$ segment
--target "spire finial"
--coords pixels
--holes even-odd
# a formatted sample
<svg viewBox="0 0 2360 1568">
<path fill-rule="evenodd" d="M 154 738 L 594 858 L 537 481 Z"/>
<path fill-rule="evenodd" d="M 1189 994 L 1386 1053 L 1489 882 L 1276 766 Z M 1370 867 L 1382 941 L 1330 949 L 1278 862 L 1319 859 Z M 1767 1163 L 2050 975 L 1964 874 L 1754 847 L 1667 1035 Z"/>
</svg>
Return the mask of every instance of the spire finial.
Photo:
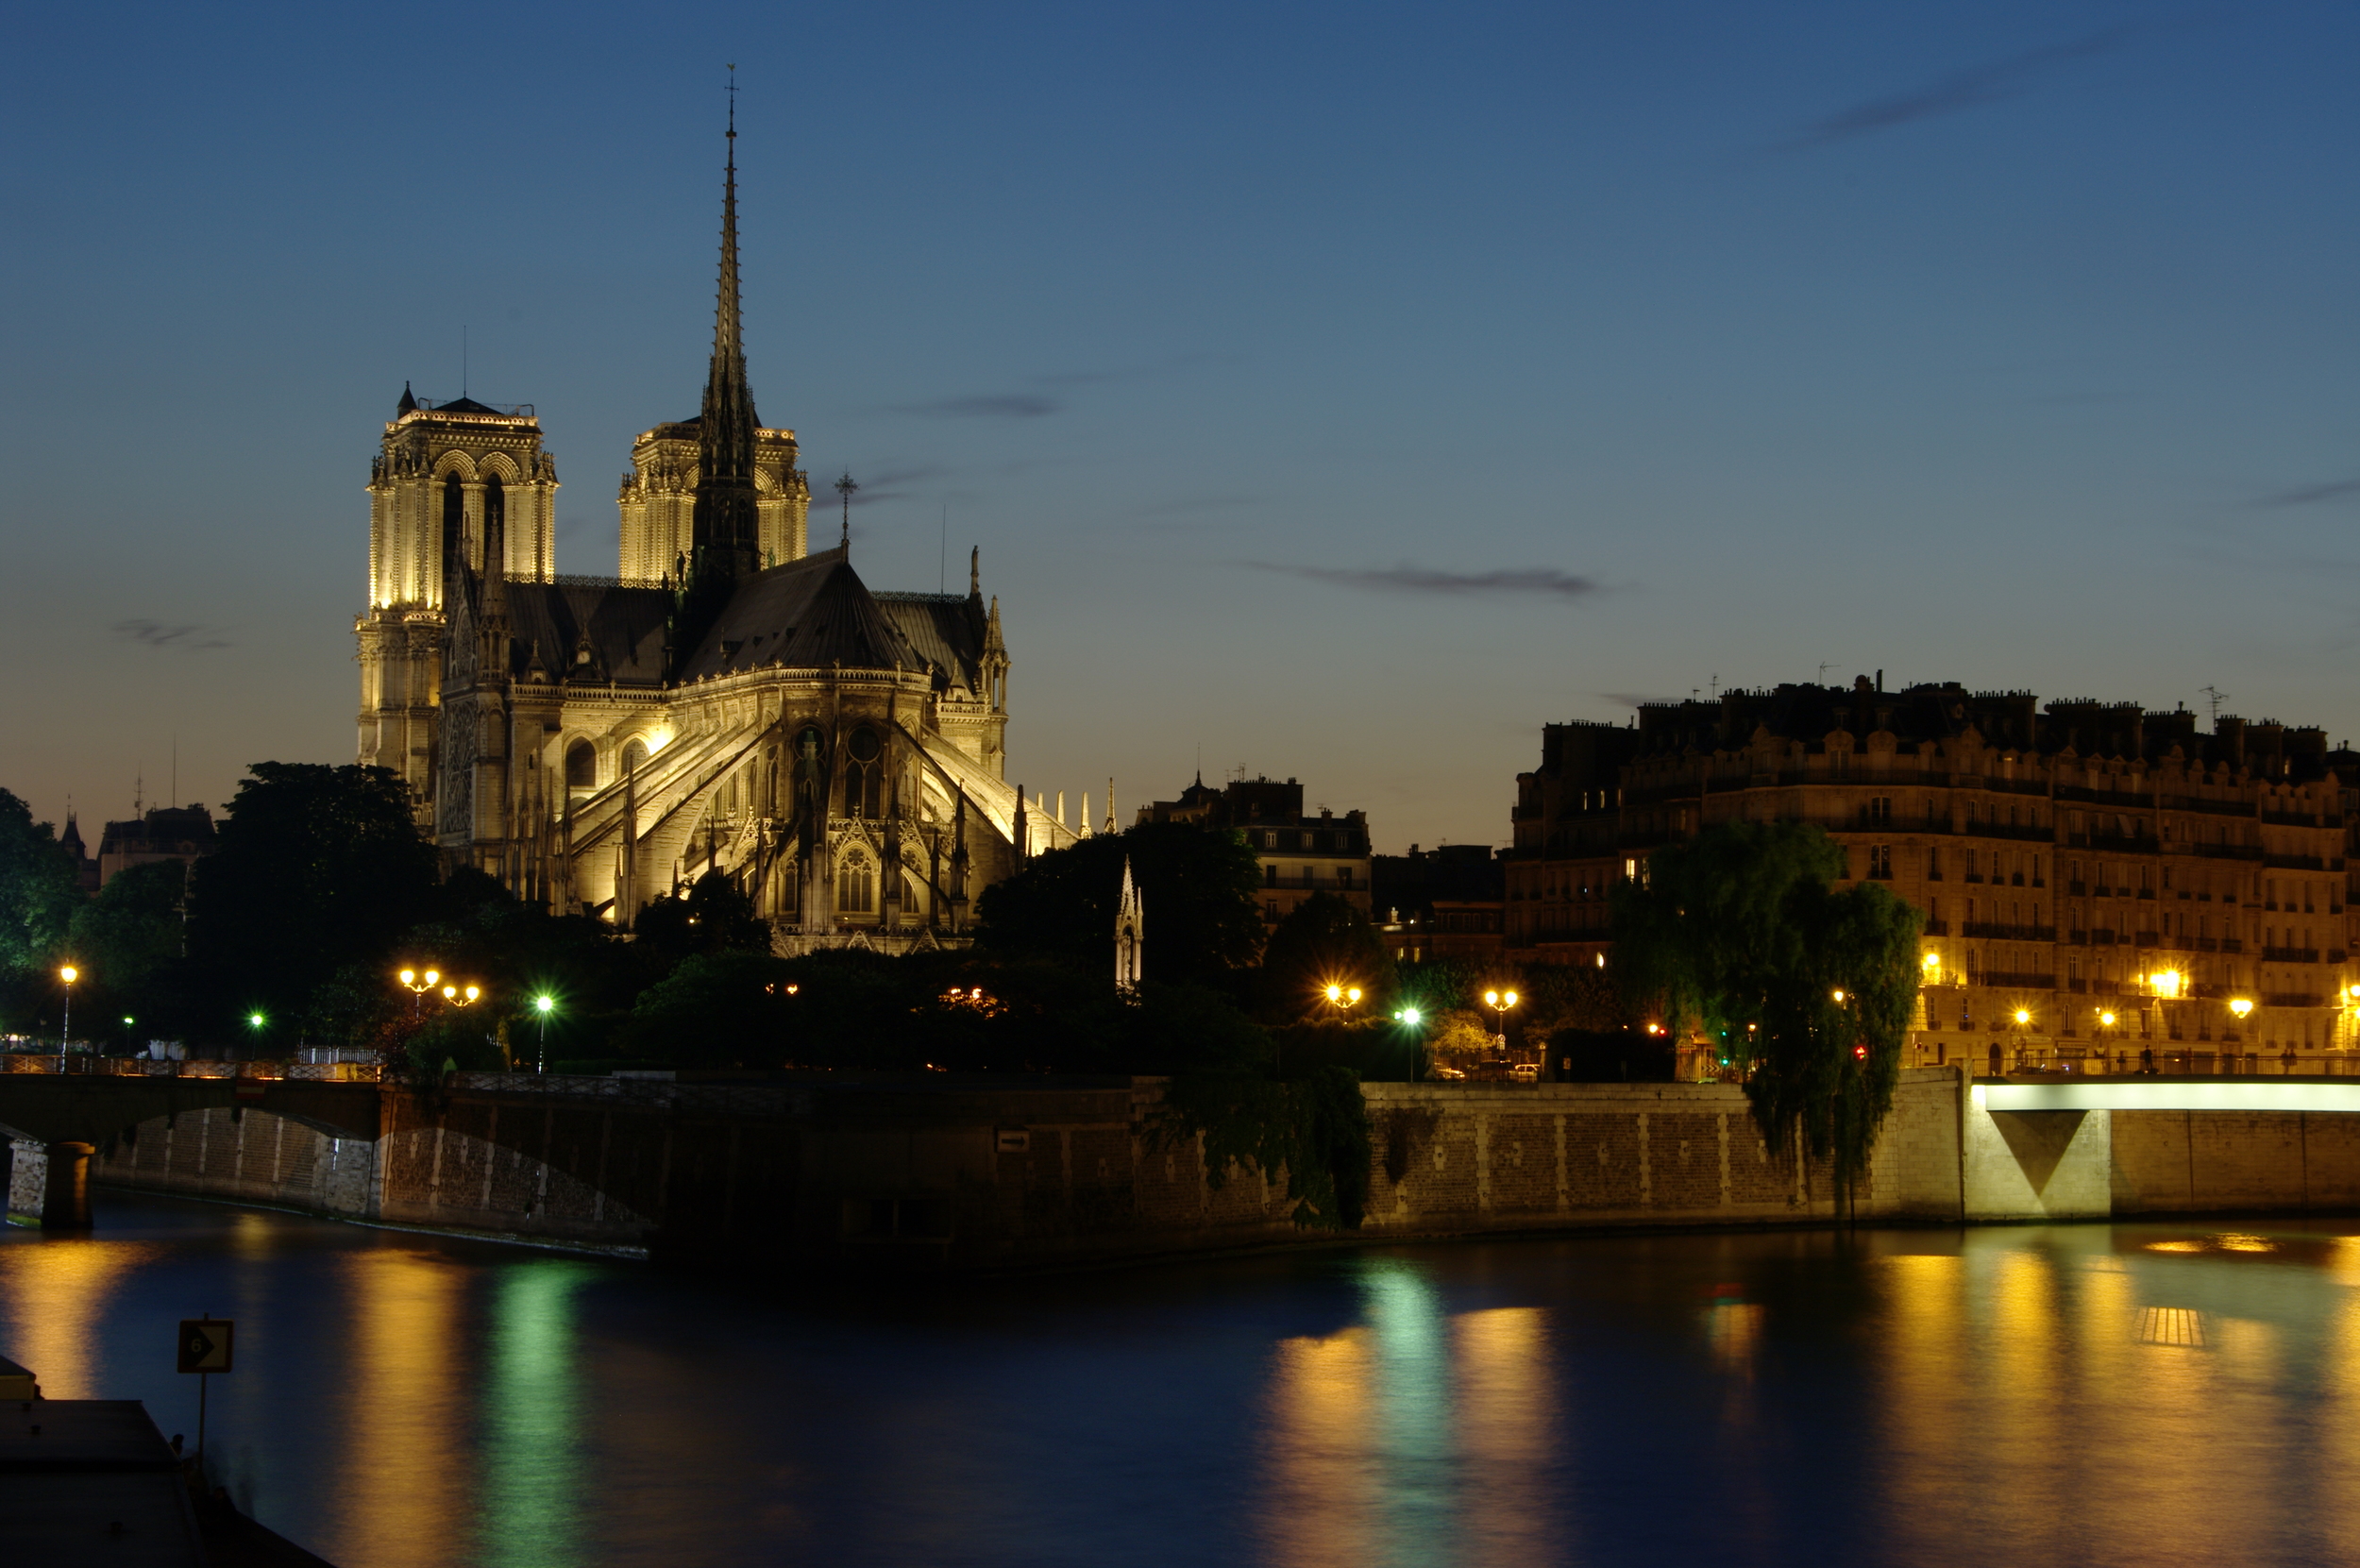
<svg viewBox="0 0 2360 1568">
<path fill-rule="evenodd" d="M 849 509 L 851 497 L 860 487 L 846 471 L 834 485 L 842 498 L 842 530 L 841 544 L 849 549 Z"/>
</svg>

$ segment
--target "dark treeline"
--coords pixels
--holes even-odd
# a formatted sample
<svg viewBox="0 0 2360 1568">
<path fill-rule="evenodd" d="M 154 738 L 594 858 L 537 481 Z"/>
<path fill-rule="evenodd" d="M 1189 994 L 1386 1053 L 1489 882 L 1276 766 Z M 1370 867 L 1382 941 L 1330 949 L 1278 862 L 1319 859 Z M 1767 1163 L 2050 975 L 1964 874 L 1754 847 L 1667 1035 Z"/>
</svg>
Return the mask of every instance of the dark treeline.
<svg viewBox="0 0 2360 1568">
<path fill-rule="evenodd" d="M 1718 1030 L 1768 1126 L 1859 1167 L 1892 1091 L 1913 967 L 1914 926 L 1879 888 L 1829 891 L 1839 864 L 1817 831 L 1718 832 L 1657 855 L 1658 876 L 1619 895 L 1615 921 L 1629 959 L 1606 969 L 1451 961 L 1395 967 L 1367 918 L 1343 899 L 1321 894 L 1266 932 L 1255 854 L 1239 834 L 1188 823 L 1146 823 L 1040 855 L 980 899 L 972 947 L 888 956 L 860 949 L 776 957 L 767 928 L 726 877 L 712 874 L 641 911 L 633 933 L 517 901 L 480 871 L 440 875 L 397 776 L 355 767 L 257 764 L 225 812 L 215 851 L 194 863 L 141 866 L 85 897 L 51 828 L 0 791 L 0 1023 L 55 1046 L 66 1000 L 58 967 L 73 962 L 76 1040 L 116 1053 L 174 1037 L 199 1054 L 284 1058 L 304 1045 L 369 1050 L 414 1083 L 451 1069 L 835 1071 L 1170 1075 L 1176 1128 L 1205 1134 L 1216 1168 L 1243 1155 L 1288 1166 L 1306 1222 L 1357 1223 L 1369 1132 L 1353 1083 L 1453 1075 L 1510 1050 L 1561 1078 L 1668 1079 L 1675 1033 Z M 1142 893 L 1145 981 L 1134 996 L 1115 986 L 1112 936 L 1125 862 Z M 471 1005 L 398 983 L 404 968 L 479 991 Z"/>
</svg>

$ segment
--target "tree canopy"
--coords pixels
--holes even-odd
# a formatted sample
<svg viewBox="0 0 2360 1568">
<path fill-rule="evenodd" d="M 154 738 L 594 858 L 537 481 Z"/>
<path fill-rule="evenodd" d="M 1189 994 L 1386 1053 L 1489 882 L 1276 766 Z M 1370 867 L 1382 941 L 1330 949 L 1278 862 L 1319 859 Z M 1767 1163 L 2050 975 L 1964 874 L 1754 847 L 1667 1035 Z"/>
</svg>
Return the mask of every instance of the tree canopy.
<svg viewBox="0 0 2360 1568">
<path fill-rule="evenodd" d="M 188 949 L 195 975 L 220 1016 L 253 1008 L 273 1017 L 297 1017 L 319 986 L 346 965 L 383 960 L 411 927 L 437 914 L 440 897 L 435 852 L 415 828 L 407 786 L 386 768 L 258 762 L 226 811 L 214 851 L 194 865 L 190 894 Z"/>
<path fill-rule="evenodd" d="M 1728 821 L 1653 853 L 1644 879 L 1615 890 L 1617 960 L 1626 995 L 1659 997 L 1673 1030 L 1698 1025 L 1745 1073 L 1750 1105 L 1774 1148 L 1799 1142 L 1816 1155 L 1833 1155 L 1846 1185 L 1861 1172 L 1896 1086 L 1905 1034 L 1915 998 L 1919 915 L 1882 885 L 1871 882 L 1835 890 L 1845 868 L 1843 848 L 1816 827 Z"/>
<path fill-rule="evenodd" d="M 1323 992 L 1330 984 L 1359 987 L 1363 993 L 1362 1008 L 1372 1011 L 1389 1004 L 1395 986 L 1394 964 L 1375 928 L 1356 905 L 1339 895 L 1320 891 L 1294 907 L 1272 932 L 1263 956 L 1264 1009 L 1273 1020 L 1319 1016 L 1328 1006 Z"/>
<path fill-rule="evenodd" d="M 28 804 L 11 793 L 0 788 L 0 1010 L 8 1024 L 21 1026 L 46 1013 L 57 987 L 48 968 L 59 956 L 80 895 L 71 859 L 58 842 L 53 823 L 35 821 Z"/>
<path fill-rule="evenodd" d="M 1128 860 L 1142 901 L 1145 977 L 1173 984 L 1219 984 L 1233 970 L 1255 964 L 1263 937 L 1257 857 L 1239 833 L 1185 822 L 1147 822 L 1115 835 L 1101 834 L 1036 856 L 1022 870 L 986 888 L 978 905 L 977 944 L 986 952 L 1043 958 L 1087 974 L 1112 973 L 1114 933 L 1124 861 Z"/>
</svg>

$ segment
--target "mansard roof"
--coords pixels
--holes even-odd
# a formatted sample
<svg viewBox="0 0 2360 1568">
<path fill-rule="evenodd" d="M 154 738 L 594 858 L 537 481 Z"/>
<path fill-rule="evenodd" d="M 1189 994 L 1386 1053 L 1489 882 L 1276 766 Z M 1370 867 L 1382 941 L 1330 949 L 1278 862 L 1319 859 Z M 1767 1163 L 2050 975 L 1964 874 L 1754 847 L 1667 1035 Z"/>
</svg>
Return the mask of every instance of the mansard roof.
<svg viewBox="0 0 2360 1568">
<path fill-rule="evenodd" d="M 851 566 L 844 546 L 755 574 L 741 583 L 681 673 L 683 680 L 697 680 L 769 666 L 916 670 L 928 662 L 869 592 Z"/>
<path fill-rule="evenodd" d="M 511 580 L 505 586 L 511 634 L 512 673 L 522 674 L 537 649 L 543 667 L 562 681 L 569 678 L 652 684 L 663 680 L 666 632 L 673 599 L 669 589 L 591 582 L 554 582 Z M 577 657 L 584 649 L 591 655 L 585 664 Z"/>
</svg>

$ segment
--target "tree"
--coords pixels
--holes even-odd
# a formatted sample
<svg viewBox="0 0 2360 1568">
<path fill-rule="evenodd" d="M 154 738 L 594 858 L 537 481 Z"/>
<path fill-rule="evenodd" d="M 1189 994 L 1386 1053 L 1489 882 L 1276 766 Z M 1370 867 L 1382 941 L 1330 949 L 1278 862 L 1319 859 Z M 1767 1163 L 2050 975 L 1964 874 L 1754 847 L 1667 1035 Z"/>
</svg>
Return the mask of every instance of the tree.
<svg viewBox="0 0 2360 1568">
<path fill-rule="evenodd" d="M 1745 1071 L 1747 1096 L 1758 1123 L 1774 1147 L 1797 1147 L 1835 1158 L 1839 1186 L 1848 1192 L 1864 1164 L 1897 1082 L 1904 1036 L 1915 997 L 1919 916 L 1875 882 L 1833 890 L 1844 870 L 1843 849 L 1814 826 L 1727 822 L 1652 854 L 1644 879 L 1616 888 L 1614 917 L 1623 986 L 1628 995 L 1660 997 L 1667 1027 L 1700 1025 Z"/>
<path fill-rule="evenodd" d="M 346 965 L 385 961 L 409 928 L 439 913 L 436 853 L 415 830 L 408 786 L 390 769 L 259 762 L 227 810 L 215 851 L 197 862 L 192 875 L 188 935 L 190 958 L 216 1025 L 247 1009 L 291 1020 L 302 1016 L 315 990 Z"/>
<path fill-rule="evenodd" d="M 73 915 L 81 899 L 71 859 L 57 841 L 53 823 L 36 823 L 25 801 L 0 788 L 0 1007 L 10 1024 L 27 1023 L 46 1014 L 56 1000 L 57 985 L 52 969 L 66 939 Z"/>
<path fill-rule="evenodd" d="M 1024 869 L 986 888 L 978 905 L 977 946 L 992 953 L 1045 958 L 1085 974 L 1112 974 L 1114 935 L 1123 863 L 1128 859 L 1143 903 L 1145 977 L 1179 985 L 1220 985 L 1232 971 L 1253 965 L 1260 950 L 1264 923 L 1258 911 L 1258 859 L 1239 833 L 1185 822 L 1148 822 L 1116 835 L 1097 835 L 1036 857 Z"/>
<path fill-rule="evenodd" d="M 132 866 L 110 879 L 100 892 L 75 911 L 69 947 L 89 979 L 93 1020 L 131 1015 L 163 1032 L 176 1025 L 182 1002 L 177 975 L 184 934 L 182 906 L 188 866 L 177 860 Z"/>
<path fill-rule="evenodd" d="M 1355 904 L 1334 893 L 1320 892 L 1296 906 L 1272 933 L 1264 955 L 1264 1006 L 1272 1019 L 1297 1019 L 1317 1015 L 1330 1007 L 1323 991 L 1331 985 L 1361 988 L 1363 1007 L 1373 1010 L 1386 1003 L 1395 986 L 1394 965 L 1374 927 Z"/>
<path fill-rule="evenodd" d="M 768 954 L 772 948 L 770 926 L 756 914 L 750 902 L 724 873 L 715 870 L 706 872 L 680 896 L 656 900 L 641 910 L 632 923 L 639 954 L 666 971 L 692 955 L 735 951 Z"/>
<path fill-rule="evenodd" d="M 42 968 L 65 938 L 74 911 L 81 901 L 71 859 L 58 842 L 53 823 L 34 821 L 28 804 L 12 793 L 0 788 L 0 970 L 19 971 Z"/>
</svg>

